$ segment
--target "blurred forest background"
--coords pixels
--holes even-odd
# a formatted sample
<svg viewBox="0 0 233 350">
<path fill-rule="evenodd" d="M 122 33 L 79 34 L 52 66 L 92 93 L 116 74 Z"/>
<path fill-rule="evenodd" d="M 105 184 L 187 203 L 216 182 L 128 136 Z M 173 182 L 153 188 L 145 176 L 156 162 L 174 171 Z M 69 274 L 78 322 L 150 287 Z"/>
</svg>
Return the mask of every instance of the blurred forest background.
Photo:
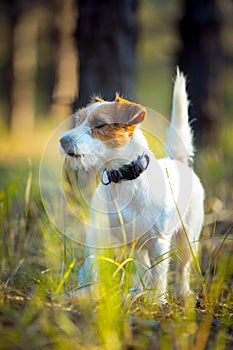
<svg viewBox="0 0 233 350">
<path fill-rule="evenodd" d="M 87 102 L 92 95 L 98 93 L 107 99 L 112 98 L 116 90 L 128 98 L 133 99 L 169 117 L 171 102 L 172 79 L 175 74 L 175 66 L 178 64 L 188 77 L 191 106 L 191 119 L 196 118 L 194 125 L 196 139 L 205 143 L 217 143 L 220 135 L 220 128 L 224 122 L 232 125 L 233 95 L 233 25 L 232 21 L 233 7 L 231 0 L 208 0 L 204 1 L 178 0 L 173 1 L 131 0 L 112 1 L 90 0 L 57 0 L 32 2 L 27 0 L 2 0 L 0 6 L 0 128 L 2 144 L 0 158 L 7 162 L 20 155 L 38 156 L 49 132 L 62 120 L 72 114 L 72 110 Z M 14 152 L 10 151 L 13 146 Z"/>
<path fill-rule="evenodd" d="M 85 349 L 232 349 L 233 339 L 232 310 L 233 300 L 233 246 L 232 241 L 233 203 L 233 4 L 231 0 L 38 0 L 0 0 L 0 277 L 0 349 L 58 349 L 62 350 Z M 133 276 L 133 271 L 126 257 L 112 268 L 107 261 L 103 265 L 107 290 L 86 304 L 63 301 L 64 293 L 78 288 L 77 273 L 82 262 L 83 250 L 70 239 L 58 231 L 49 220 L 42 203 L 38 179 L 43 150 L 55 129 L 80 106 L 86 103 L 93 94 L 99 94 L 106 99 L 112 99 L 116 91 L 169 118 L 176 65 L 187 75 L 191 120 L 196 119 L 193 123 L 197 152 L 194 165 L 206 191 L 205 213 L 206 217 L 200 242 L 201 249 L 200 256 L 201 274 L 195 272 L 194 288 L 198 296 L 198 303 L 183 305 L 172 299 L 162 312 L 150 303 L 142 303 L 141 299 L 127 299 L 124 287 Z M 126 277 L 118 289 L 119 266 Z M 113 275 L 118 277 L 113 281 Z"/>
</svg>

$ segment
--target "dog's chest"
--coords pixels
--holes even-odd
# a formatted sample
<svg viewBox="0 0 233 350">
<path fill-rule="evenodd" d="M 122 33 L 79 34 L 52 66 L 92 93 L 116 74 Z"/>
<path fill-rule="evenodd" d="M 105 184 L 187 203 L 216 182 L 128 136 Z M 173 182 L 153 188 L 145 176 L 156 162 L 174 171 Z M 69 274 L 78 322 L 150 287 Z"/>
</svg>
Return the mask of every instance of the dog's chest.
<svg viewBox="0 0 233 350">
<path fill-rule="evenodd" d="M 157 161 L 151 164 L 150 168 L 137 179 L 133 181 L 123 181 L 117 184 L 112 184 L 108 186 L 100 185 L 97 190 L 94 197 L 94 205 L 102 215 L 101 226 L 103 221 L 111 232 L 117 233 L 122 231 L 122 226 L 129 237 L 133 235 L 139 236 L 152 230 L 156 230 L 163 234 L 169 233 L 168 227 L 176 212 L 175 202 L 178 200 L 177 195 L 180 183 L 186 182 L 182 175 L 178 170 L 174 171 L 174 166 L 173 162 L 167 161 L 165 162 Z M 185 207 L 188 208 L 188 201 L 185 201 Z M 167 173 L 171 176 L 168 178 Z"/>
<path fill-rule="evenodd" d="M 127 182 L 123 182 L 115 186 L 101 188 L 104 192 L 101 197 L 106 199 L 106 214 L 108 217 L 109 227 L 112 233 L 117 237 L 122 231 L 122 226 L 129 240 L 132 236 L 137 237 L 149 231 L 155 226 L 156 220 L 160 216 L 161 208 L 159 201 L 155 202 L 155 195 L 153 198 L 141 178 L 140 181 Z"/>
</svg>

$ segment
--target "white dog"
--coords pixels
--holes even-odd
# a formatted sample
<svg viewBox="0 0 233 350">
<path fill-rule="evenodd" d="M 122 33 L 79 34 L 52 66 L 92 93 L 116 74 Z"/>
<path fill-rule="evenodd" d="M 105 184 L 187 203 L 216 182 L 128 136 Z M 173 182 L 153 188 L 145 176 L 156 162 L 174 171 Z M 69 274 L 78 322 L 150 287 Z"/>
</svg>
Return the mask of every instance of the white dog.
<svg viewBox="0 0 233 350">
<path fill-rule="evenodd" d="M 188 100 L 186 92 L 185 79 L 178 69 L 174 87 L 171 123 L 167 131 L 167 144 L 168 158 L 157 160 L 149 149 L 147 142 L 139 125 L 144 121 L 146 114 L 145 108 L 138 104 L 122 99 L 117 95 L 114 101 L 105 101 L 97 97 L 86 107 L 78 111 L 75 115 L 75 127 L 64 134 L 60 141 L 62 149 L 66 154 L 70 164 L 74 169 L 100 172 L 101 180 L 93 196 L 91 212 L 91 223 L 86 242 L 86 259 L 80 274 L 81 283 L 87 283 L 91 278 L 91 266 L 95 258 L 98 247 L 117 246 L 137 240 L 137 254 L 144 271 L 140 276 L 140 280 L 145 287 L 154 291 L 158 299 L 165 300 L 167 289 L 167 276 L 169 263 L 168 254 L 170 250 L 176 246 L 179 258 L 178 279 L 178 291 L 180 295 L 191 294 L 189 278 L 190 266 L 193 255 L 197 253 L 198 242 L 203 222 L 204 214 L 203 210 L 204 194 L 203 188 L 197 176 L 190 166 L 194 152 L 192 132 L 188 120 Z"/>
</svg>

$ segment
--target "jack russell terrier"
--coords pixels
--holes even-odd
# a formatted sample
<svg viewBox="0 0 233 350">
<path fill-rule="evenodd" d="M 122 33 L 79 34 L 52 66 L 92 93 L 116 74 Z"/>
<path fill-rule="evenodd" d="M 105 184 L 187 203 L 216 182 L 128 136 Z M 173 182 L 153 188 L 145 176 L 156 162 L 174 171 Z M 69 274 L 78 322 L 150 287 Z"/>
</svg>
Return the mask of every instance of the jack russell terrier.
<svg viewBox="0 0 233 350">
<path fill-rule="evenodd" d="M 140 278 L 135 278 L 135 289 L 145 288 L 152 291 L 158 300 L 166 300 L 169 259 L 169 252 L 175 247 L 178 257 L 177 287 L 179 295 L 184 296 L 191 293 L 189 277 L 191 261 L 196 255 L 204 217 L 203 205 L 204 201 L 204 191 L 199 179 L 190 166 L 194 152 L 192 131 L 188 119 L 188 109 L 189 103 L 186 91 L 186 83 L 183 75 L 178 68 L 174 86 L 171 121 L 167 131 L 167 141 L 166 145 L 167 157 L 163 159 L 156 159 L 149 149 L 147 141 L 140 127 L 146 116 L 146 109 L 139 104 L 128 101 L 116 95 L 115 100 L 110 102 L 97 97 L 86 107 L 80 110 L 74 115 L 75 127 L 63 134 L 60 140 L 61 148 L 67 159 L 70 166 L 77 171 L 98 171 L 101 178 L 93 196 L 90 216 L 91 224 L 86 240 L 86 258 L 79 276 L 82 286 L 96 278 L 96 272 L 92 268 L 98 249 L 110 246 L 117 246 L 131 242 L 136 242 L 136 253 L 137 257 L 143 272 L 138 272 Z"/>
</svg>

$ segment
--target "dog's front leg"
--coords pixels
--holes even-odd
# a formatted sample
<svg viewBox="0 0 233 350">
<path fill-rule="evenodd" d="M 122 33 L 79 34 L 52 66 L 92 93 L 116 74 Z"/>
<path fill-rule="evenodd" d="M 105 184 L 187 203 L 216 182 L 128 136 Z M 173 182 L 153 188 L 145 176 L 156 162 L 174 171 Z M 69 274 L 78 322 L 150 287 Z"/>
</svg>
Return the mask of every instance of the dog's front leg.
<svg viewBox="0 0 233 350">
<path fill-rule="evenodd" d="M 84 262 L 79 272 L 79 283 L 82 287 L 82 285 L 88 285 L 93 282 L 97 282 L 98 262 L 98 258 L 102 252 L 104 248 L 104 244 L 107 240 L 106 237 L 104 241 L 105 231 L 106 230 L 96 227 L 93 222 L 91 222 L 89 230 L 87 234 L 85 243 Z"/>
<path fill-rule="evenodd" d="M 97 258 L 101 253 L 103 249 L 111 246 L 111 233 L 107 203 L 108 203 L 106 196 L 105 190 L 104 186 L 100 184 L 97 189 L 93 197 L 92 202 L 90 213 L 90 223 L 89 228 L 86 239 L 85 246 L 85 260 L 83 265 L 80 271 L 79 278 L 80 284 L 85 284 L 97 281 L 97 275 L 98 267 Z"/>
<path fill-rule="evenodd" d="M 84 261 L 84 262 L 79 272 L 78 277 L 78 281 L 80 286 L 87 286 L 89 285 L 96 280 L 96 270 L 95 266 L 96 254 L 96 250 L 92 248 L 86 244 L 85 248 Z"/>
<path fill-rule="evenodd" d="M 148 245 L 148 253 L 150 264 L 145 274 L 146 280 L 146 287 L 149 293 L 160 302 L 166 302 L 167 284 L 167 279 L 168 271 L 170 256 L 170 241 L 163 238 L 157 237 L 152 237 Z"/>
</svg>

